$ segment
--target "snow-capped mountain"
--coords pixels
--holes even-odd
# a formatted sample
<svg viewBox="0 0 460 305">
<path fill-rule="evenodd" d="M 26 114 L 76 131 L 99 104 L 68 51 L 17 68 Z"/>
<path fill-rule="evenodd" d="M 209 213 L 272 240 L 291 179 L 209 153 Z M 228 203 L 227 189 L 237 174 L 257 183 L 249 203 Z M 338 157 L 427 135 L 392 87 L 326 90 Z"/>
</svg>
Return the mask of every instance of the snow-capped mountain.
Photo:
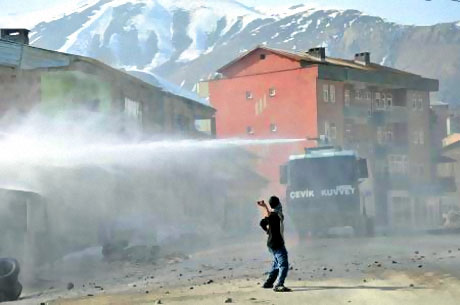
<svg viewBox="0 0 460 305">
<path fill-rule="evenodd" d="M 319 45 L 326 46 L 328 55 L 352 59 L 354 52 L 371 51 L 372 61 L 441 80 L 441 90 L 438 98 L 452 103 L 459 102 L 460 83 L 460 25 L 455 23 L 440 24 L 432 26 L 407 26 L 388 22 L 381 18 L 367 15 L 355 10 L 318 10 L 301 5 L 275 10 L 248 7 L 235 0 L 93 0 L 81 7 L 51 21 L 39 23 L 32 30 L 31 45 L 94 57 L 116 67 L 153 73 L 187 88 L 191 89 L 196 82 L 211 75 L 214 71 L 243 52 L 260 44 L 292 50 L 305 50 Z"/>
</svg>

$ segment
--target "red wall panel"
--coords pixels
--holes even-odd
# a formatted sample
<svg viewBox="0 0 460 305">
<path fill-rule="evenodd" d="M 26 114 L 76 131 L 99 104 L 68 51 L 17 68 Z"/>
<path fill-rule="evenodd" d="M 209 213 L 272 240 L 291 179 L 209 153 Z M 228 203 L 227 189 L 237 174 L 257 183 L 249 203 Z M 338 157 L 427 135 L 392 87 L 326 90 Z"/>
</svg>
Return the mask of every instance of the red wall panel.
<svg viewBox="0 0 460 305">
<path fill-rule="evenodd" d="M 211 81 L 209 87 L 211 105 L 217 109 L 216 120 L 217 138 L 251 138 L 258 139 L 281 138 L 304 138 L 317 136 L 317 102 L 316 87 L 318 71 L 317 67 L 301 68 L 297 62 L 297 68 L 288 65 L 291 69 L 284 69 L 286 58 L 275 55 L 267 56 L 265 60 L 259 60 L 259 53 L 254 53 L 242 62 L 236 63 L 241 71 L 251 71 L 251 75 L 248 75 Z M 279 166 L 287 161 L 290 155 L 301 153 L 307 145 L 312 146 L 311 142 L 304 141 L 292 144 L 277 144 L 252 147 L 251 150 L 259 156 L 257 171 L 271 181 L 266 194 L 275 193 L 284 197 L 284 189 L 279 183 Z M 256 60 L 260 62 L 245 69 L 243 63 L 250 63 Z M 275 96 L 271 97 L 268 92 L 271 87 L 277 91 Z M 246 99 L 246 91 L 252 92 L 253 99 Z M 272 132 L 270 128 L 270 124 L 276 124 L 277 132 Z M 249 135 L 246 129 L 250 126 L 255 134 Z M 282 71 L 274 72 L 266 72 L 274 67 Z"/>
</svg>

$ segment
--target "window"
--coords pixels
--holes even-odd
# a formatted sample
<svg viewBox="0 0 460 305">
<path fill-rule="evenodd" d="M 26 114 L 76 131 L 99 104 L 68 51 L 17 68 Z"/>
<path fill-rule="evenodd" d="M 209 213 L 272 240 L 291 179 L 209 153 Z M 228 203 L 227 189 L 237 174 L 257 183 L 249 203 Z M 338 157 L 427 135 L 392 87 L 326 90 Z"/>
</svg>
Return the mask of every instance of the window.
<svg viewBox="0 0 460 305">
<path fill-rule="evenodd" d="M 394 133 L 391 127 L 384 127 L 380 126 L 378 127 L 377 128 L 377 140 L 378 144 L 380 144 L 389 143 L 393 141 L 394 137 Z"/>
<path fill-rule="evenodd" d="M 139 102 L 132 100 L 128 98 L 125 98 L 124 107 L 124 111 L 126 115 L 132 118 L 139 119 L 141 119 L 142 116 L 141 105 Z"/>
<path fill-rule="evenodd" d="M 330 123 L 329 121 L 325 121 L 324 123 L 325 128 L 324 132 L 327 139 L 330 140 L 335 140 L 337 136 L 336 126 L 335 123 Z"/>
<path fill-rule="evenodd" d="M 336 125 L 333 123 L 330 124 L 330 129 L 329 133 L 330 139 L 335 140 L 337 138 L 337 134 Z"/>
<path fill-rule="evenodd" d="M 407 173 L 408 165 L 408 159 L 406 155 L 398 155 L 394 154 L 396 155 L 388 155 L 388 162 L 389 172 L 392 173 L 403 173 L 403 174 Z"/>
<path fill-rule="evenodd" d="M 418 110 L 422 111 L 423 109 L 423 97 L 420 93 L 418 96 L 417 102 L 418 100 L 417 106 L 417 110 Z"/>
<path fill-rule="evenodd" d="M 329 90 L 330 90 L 329 95 L 331 103 L 335 103 L 335 85 L 330 85 Z"/>
<path fill-rule="evenodd" d="M 87 101 L 83 104 L 85 108 L 89 111 L 98 111 L 99 109 L 100 104 L 100 100 L 98 99 L 92 99 Z"/>
<path fill-rule="evenodd" d="M 277 132 L 277 125 L 273 123 L 271 124 L 270 125 L 270 131 L 274 133 Z"/>
<path fill-rule="evenodd" d="M 276 94 L 276 89 L 274 88 L 270 88 L 269 91 L 269 95 L 270 97 L 274 97 Z"/>
<path fill-rule="evenodd" d="M 376 109 L 380 109 L 381 97 L 381 96 L 380 92 L 375 92 L 375 100 L 374 98 L 375 107 Z"/>
<path fill-rule="evenodd" d="M 424 165 L 422 164 L 418 164 L 416 172 L 419 174 L 417 175 L 423 175 L 425 171 Z"/>
<path fill-rule="evenodd" d="M 412 106 L 413 110 L 423 111 L 423 95 L 418 93 L 413 93 L 412 96 Z"/>
<path fill-rule="evenodd" d="M 184 131 L 189 130 L 190 124 L 191 122 L 186 116 L 179 114 L 175 116 L 175 120 L 174 121 L 175 127 L 177 130 Z"/>
<path fill-rule="evenodd" d="M 366 91 L 365 96 L 366 100 L 370 100 L 369 101 L 372 99 L 372 95 L 371 91 Z"/>
<path fill-rule="evenodd" d="M 323 101 L 325 102 L 329 102 L 329 87 L 326 83 L 324 86 L 323 84 Z"/>
<path fill-rule="evenodd" d="M 413 133 L 413 137 L 412 142 L 415 144 L 419 144 L 423 145 L 425 141 L 424 140 L 424 132 L 422 131 L 416 131 L 414 132 Z"/>
<path fill-rule="evenodd" d="M 355 92 L 356 100 L 361 100 L 362 98 L 362 90 L 356 90 Z"/>
<path fill-rule="evenodd" d="M 384 135 L 383 127 L 379 126 L 377 128 L 377 140 L 378 144 L 383 144 L 384 140 L 383 133 Z"/>
<path fill-rule="evenodd" d="M 394 134 L 393 136 L 393 131 L 391 129 L 387 129 L 389 130 L 386 130 L 385 135 L 385 141 L 388 142 L 392 142 L 393 140 Z"/>
<path fill-rule="evenodd" d="M 254 134 L 254 131 L 252 127 L 250 126 L 249 125 L 246 129 L 247 134 L 252 135 Z"/>
<path fill-rule="evenodd" d="M 393 97 L 391 93 L 387 93 L 386 98 L 386 106 L 387 108 L 391 108 L 393 104 Z"/>
<path fill-rule="evenodd" d="M 351 123 L 345 123 L 345 137 L 350 143 L 352 140 L 352 128 L 353 124 Z"/>
<path fill-rule="evenodd" d="M 253 99 L 253 96 L 251 91 L 246 91 L 246 99 L 248 100 Z"/>
<path fill-rule="evenodd" d="M 350 106 L 350 90 L 346 89 L 344 92 L 344 102 L 345 106 Z"/>
<path fill-rule="evenodd" d="M 266 59 L 266 54 L 260 54 L 260 59 L 262 60 Z"/>
<path fill-rule="evenodd" d="M 424 163 L 413 163 L 415 164 L 411 165 L 411 172 L 412 176 L 417 177 L 423 176 L 425 172 L 425 168 L 423 164 Z"/>
</svg>

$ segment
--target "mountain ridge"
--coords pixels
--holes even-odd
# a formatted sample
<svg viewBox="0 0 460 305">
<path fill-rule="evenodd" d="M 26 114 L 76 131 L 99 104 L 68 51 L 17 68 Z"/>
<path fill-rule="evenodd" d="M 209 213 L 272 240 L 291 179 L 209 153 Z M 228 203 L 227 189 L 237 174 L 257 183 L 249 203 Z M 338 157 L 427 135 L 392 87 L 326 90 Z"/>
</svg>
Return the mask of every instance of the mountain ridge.
<svg viewBox="0 0 460 305">
<path fill-rule="evenodd" d="M 32 29 L 31 42 L 36 46 L 93 57 L 118 68 L 142 70 L 153 73 L 188 89 L 201 79 L 206 79 L 221 66 L 258 44 L 289 50 L 307 50 L 312 47 L 321 46 L 327 47 L 328 56 L 350 58 L 356 53 L 369 50 L 373 62 L 440 80 L 441 84 L 440 92 L 433 98 L 454 104 L 459 103 L 460 86 L 455 85 L 460 81 L 460 23 L 444 23 L 428 26 L 401 25 L 376 16 L 367 15 L 357 10 L 320 10 L 304 6 L 295 6 L 279 11 L 263 12 L 259 9 L 246 6 L 234 0 L 189 1 L 181 0 L 102 0 L 53 21 L 38 24 Z"/>
</svg>

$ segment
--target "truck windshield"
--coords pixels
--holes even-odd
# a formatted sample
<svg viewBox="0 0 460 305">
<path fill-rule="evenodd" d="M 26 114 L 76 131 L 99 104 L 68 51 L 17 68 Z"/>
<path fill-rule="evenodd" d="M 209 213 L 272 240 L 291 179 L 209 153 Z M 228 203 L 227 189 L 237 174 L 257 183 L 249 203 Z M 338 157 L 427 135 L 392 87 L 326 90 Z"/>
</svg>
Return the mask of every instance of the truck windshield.
<svg viewBox="0 0 460 305">
<path fill-rule="evenodd" d="M 332 157 L 304 159 L 294 160 L 290 162 L 288 170 L 289 170 L 289 185 L 293 188 L 298 189 L 306 187 L 313 189 L 332 187 L 344 184 L 353 184 L 356 178 L 354 163 L 355 165 L 355 156 L 339 156 L 337 157 Z"/>
</svg>

